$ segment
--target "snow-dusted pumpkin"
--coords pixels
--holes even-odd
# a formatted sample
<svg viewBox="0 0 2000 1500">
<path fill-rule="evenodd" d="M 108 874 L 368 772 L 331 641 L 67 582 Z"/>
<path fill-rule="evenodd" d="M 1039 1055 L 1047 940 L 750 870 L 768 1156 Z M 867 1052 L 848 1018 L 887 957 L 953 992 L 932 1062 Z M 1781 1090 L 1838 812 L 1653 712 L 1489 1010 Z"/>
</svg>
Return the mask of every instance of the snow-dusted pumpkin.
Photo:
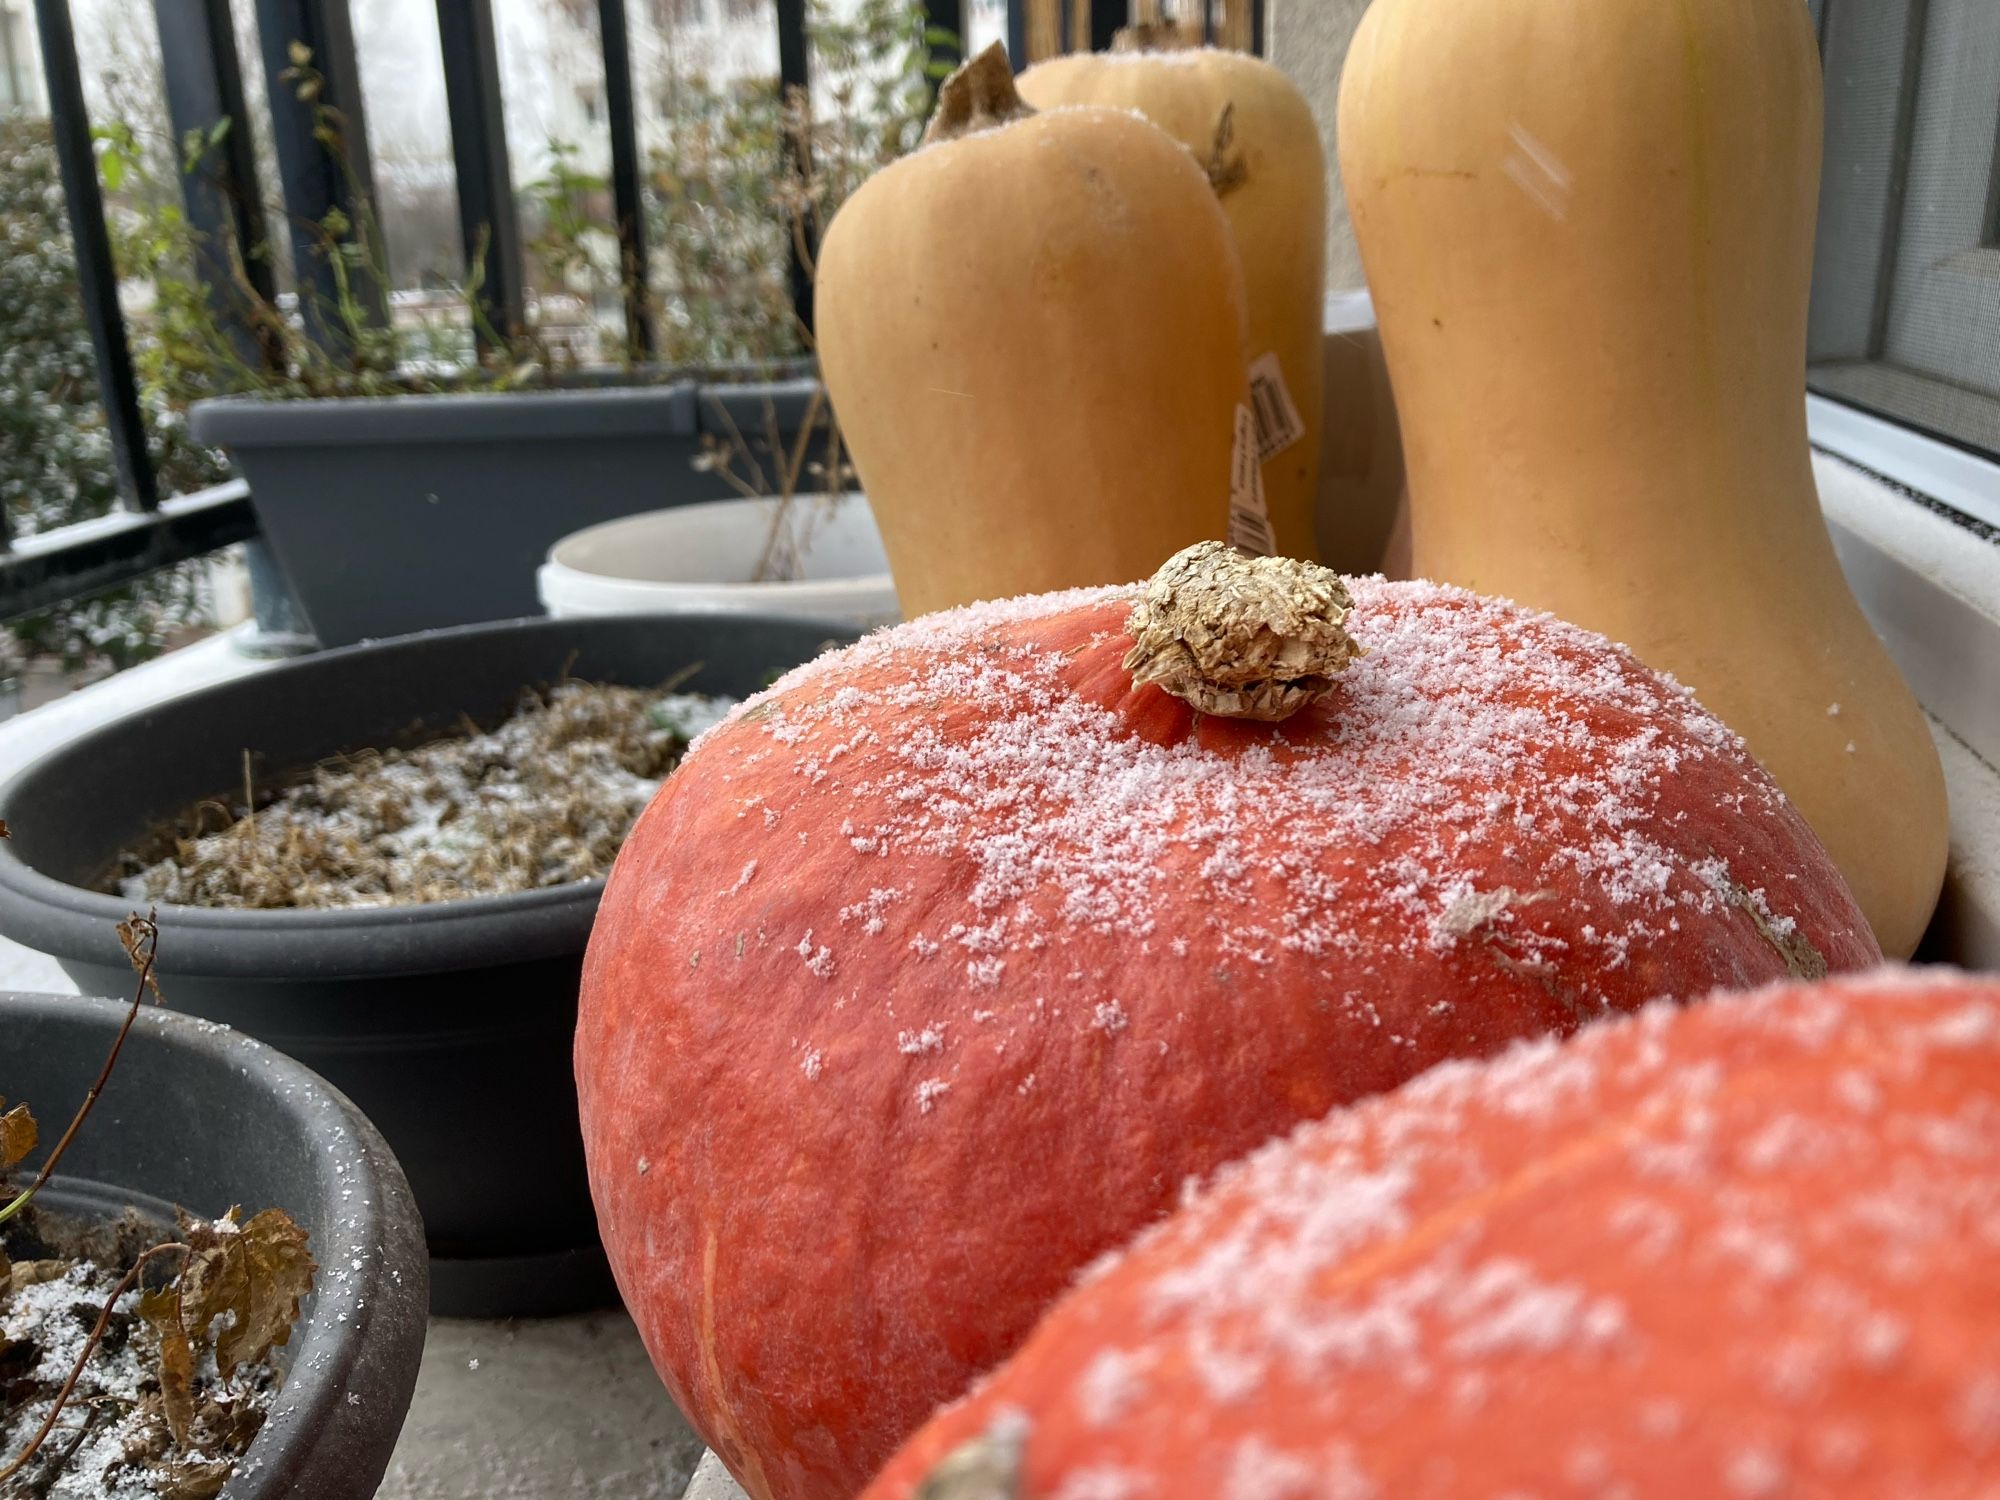
<svg viewBox="0 0 2000 1500">
<path fill-rule="evenodd" d="M 995 44 L 947 82 L 922 148 L 880 170 L 844 203 L 829 228 L 817 260 L 816 342 L 823 376 L 879 527 L 906 617 L 996 596 L 1142 578 L 1168 552 L 1229 530 L 1238 408 L 1248 409 L 1244 281 L 1228 223 L 1199 164 L 1164 131 L 1126 111 L 1091 107 L 1033 113 L 1018 101 L 1003 49 Z"/>
<path fill-rule="evenodd" d="M 1649 1000 L 1877 961 L 1865 923 L 1810 832 L 1733 736 L 1683 692 L 1600 638 L 1546 616 L 1442 586 L 1342 580 L 1317 566 L 1205 545 L 1173 558 L 1152 583 L 975 606 L 908 623 L 798 669 L 698 742 L 634 829 L 609 880 L 586 961 L 575 1064 L 600 1229 L 626 1302 L 679 1405 L 755 1497 L 818 1500 L 852 1495 L 930 1411 L 1009 1353 L 1079 1268 L 1170 1208 L 1181 1186 L 1292 1126 L 1458 1055 L 1480 1054 Z"/>
<path fill-rule="evenodd" d="M 932 1423 L 886 1468 L 867 1500 L 909 1500 L 928 1476 L 937 1495 L 1042 1500 L 1081 1495 L 1173 1500 L 1500 1496 L 1965 1497 L 1992 1495 L 2000 1456 L 2000 979 L 1888 971 L 1644 1015 L 1433 1073 L 1394 1093 L 1312 1124 L 1228 1170 L 1193 1203 L 1065 1297 L 991 1383 Z"/>
</svg>

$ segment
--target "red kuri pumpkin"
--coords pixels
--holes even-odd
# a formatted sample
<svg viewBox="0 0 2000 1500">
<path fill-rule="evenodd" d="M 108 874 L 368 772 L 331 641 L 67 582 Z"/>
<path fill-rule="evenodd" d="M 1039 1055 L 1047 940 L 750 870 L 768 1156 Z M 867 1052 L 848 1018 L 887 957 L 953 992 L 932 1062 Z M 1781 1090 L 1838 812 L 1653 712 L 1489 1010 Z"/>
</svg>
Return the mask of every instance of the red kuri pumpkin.
<svg viewBox="0 0 2000 1500">
<path fill-rule="evenodd" d="M 2000 980 L 1887 971 L 1817 986 L 1789 986 L 1594 1027 L 1565 1043 L 1533 1042 L 1487 1063 L 1451 1065 L 1260 1151 L 1056 1305 L 1019 1354 L 971 1399 L 940 1416 L 889 1465 L 867 1500 L 908 1500 L 926 1476 L 959 1478 L 931 1493 L 1036 1500 L 1311 1500 L 1493 1496 L 1971 1497 L 1992 1495 L 2000 1460 Z"/>
<path fill-rule="evenodd" d="M 1807 828 L 1733 735 L 1672 684 L 1591 633 L 1460 589 L 1359 580 L 1348 597 L 1327 571 L 1280 558 L 1249 562 L 1211 542 L 1176 557 L 1149 590 L 1142 666 L 1217 713 L 1133 680 L 1129 587 L 1030 598 L 925 617 L 802 667 L 699 742 L 638 824 L 611 876 L 587 957 L 576 1058 L 586 1146 L 603 1235 L 625 1298 L 674 1397 L 754 1496 L 787 1500 L 851 1496 L 930 1411 L 1010 1352 L 1078 1269 L 1170 1208 L 1182 1183 L 1337 1105 L 1390 1088 L 1444 1058 L 1481 1053 L 1652 999 L 1872 963 L 1880 956 L 1844 885 Z M 1314 699 L 1282 723 L 1245 722 L 1219 712 L 1274 711 Z"/>
</svg>

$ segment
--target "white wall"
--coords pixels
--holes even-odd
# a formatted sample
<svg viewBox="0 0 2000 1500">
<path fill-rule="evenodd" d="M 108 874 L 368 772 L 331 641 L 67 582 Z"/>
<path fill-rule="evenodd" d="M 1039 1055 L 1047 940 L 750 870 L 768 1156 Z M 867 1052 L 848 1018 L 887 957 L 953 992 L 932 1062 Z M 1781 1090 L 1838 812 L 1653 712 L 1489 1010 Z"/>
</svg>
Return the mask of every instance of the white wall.
<svg viewBox="0 0 2000 1500">
<path fill-rule="evenodd" d="M 1330 289 L 1342 290 L 1360 287 L 1364 280 L 1340 184 L 1334 132 L 1339 79 L 1352 35 L 1369 0 L 1269 0 L 1268 39 L 1270 58 L 1290 76 L 1310 102 L 1320 126 L 1329 168 L 1330 182 L 1327 236 L 1327 281 Z"/>
</svg>

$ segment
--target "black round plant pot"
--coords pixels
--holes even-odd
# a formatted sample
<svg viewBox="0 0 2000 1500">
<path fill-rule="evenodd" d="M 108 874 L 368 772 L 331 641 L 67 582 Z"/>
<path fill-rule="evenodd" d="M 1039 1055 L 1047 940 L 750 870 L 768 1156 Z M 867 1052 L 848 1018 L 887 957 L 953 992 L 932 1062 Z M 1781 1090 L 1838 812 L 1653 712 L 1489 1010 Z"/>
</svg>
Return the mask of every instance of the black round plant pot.
<svg viewBox="0 0 2000 1500">
<path fill-rule="evenodd" d="M 131 1207 L 171 1228 L 174 1206 L 211 1218 L 238 1204 L 248 1213 L 282 1207 L 306 1230 L 319 1273 L 288 1343 L 275 1353 L 284 1374 L 282 1394 L 225 1488 L 220 1500 L 311 1497 L 315 1500 L 364 1500 L 375 1493 L 405 1419 L 425 1340 L 427 1270 L 421 1223 L 408 1184 L 380 1134 L 347 1098 L 298 1063 L 238 1033 L 149 1005 L 140 1015 L 101 1097 L 38 1202 L 75 1216 L 109 1219 Z M 54 1140 L 98 1073 L 127 1007 L 113 1000 L 0 992 L 0 1093 L 36 1108 L 46 1143 Z M 42 1157 L 37 1150 L 16 1180 L 25 1182 Z"/>
<path fill-rule="evenodd" d="M 432 1311 L 451 1316 L 538 1316 L 615 1302 L 585 1176 L 570 1054 L 582 957 L 603 883 L 593 880 L 514 895 L 358 910 L 234 910 L 162 905 L 158 977 L 171 1006 L 245 1030 L 310 1066 L 351 1097 L 384 1132 L 414 1187 L 432 1253 Z M 0 788 L 0 811 L 14 837 L 0 843 L 0 933 L 55 957 L 84 993 L 116 993 L 130 972 L 113 928 L 130 904 L 99 889 L 119 853 L 204 799 L 240 801 L 246 748 L 261 786 L 334 754 L 423 740 L 470 719 L 488 725 L 506 718 L 522 689 L 572 678 L 649 687 L 693 668 L 680 690 L 747 696 L 781 671 L 854 636 L 850 627 L 806 620 L 719 614 L 504 622 L 428 633 L 332 651 L 200 691 L 115 721 L 52 752 Z"/>
</svg>

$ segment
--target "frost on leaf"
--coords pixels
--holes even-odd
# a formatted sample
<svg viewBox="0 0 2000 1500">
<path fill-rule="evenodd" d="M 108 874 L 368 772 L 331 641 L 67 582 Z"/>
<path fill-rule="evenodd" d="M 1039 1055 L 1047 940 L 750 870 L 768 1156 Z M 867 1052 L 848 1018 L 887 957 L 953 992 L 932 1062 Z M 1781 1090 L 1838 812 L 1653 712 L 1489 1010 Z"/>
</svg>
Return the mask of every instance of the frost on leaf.
<svg viewBox="0 0 2000 1500">
<path fill-rule="evenodd" d="M 235 1316 L 215 1341 L 217 1368 L 226 1382 L 240 1365 L 260 1362 L 288 1340 L 298 1316 L 300 1299 L 311 1290 L 316 1267 L 307 1247 L 308 1234 L 280 1209 L 265 1209 L 238 1229 L 232 1213 L 215 1224 L 190 1223 L 183 1227 L 191 1250 L 179 1282 L 182 1325 L 195 1341 L 206 1341 L 212 1324 L 226 1312 Z"/>
</svg>

